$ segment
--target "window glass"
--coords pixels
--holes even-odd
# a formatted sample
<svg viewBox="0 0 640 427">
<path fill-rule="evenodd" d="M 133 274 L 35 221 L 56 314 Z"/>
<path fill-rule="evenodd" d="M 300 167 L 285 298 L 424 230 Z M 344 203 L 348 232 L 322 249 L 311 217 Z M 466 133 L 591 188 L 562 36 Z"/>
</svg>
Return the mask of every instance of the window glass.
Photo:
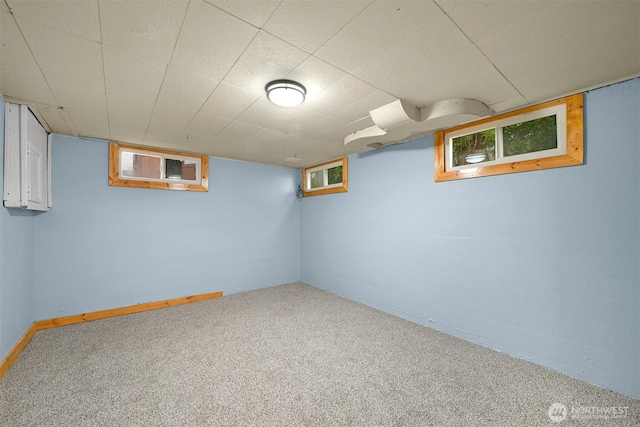
<svg viewBox="0 0 640 427">
<path fill-rule="evenodd" d="M 161 177 L 161 157 L 157 156 L 150 156 L 126 151 L 121 153 L 122 171 L 122 175 L 128 177 L 160 179 Z"/>
<path fill-rule="evenodd" d="M 310 175 L 310 188 L 320 188 L 324 186 L 323 181 L 324 170 L 320 170 L 319 171 L 311 172 Z"/>
<path fill-rule="evenodd" d="M 515 124 L 503 127 L 503 138 L 504 156 L 510 156 L 553 149 L 557 148 L 558 143 L 557 132 L 556 115 L 536 119 Z"/>
<path fill-rule="evenodd" d="M 328 177 L 328 185 L 330 185 L 341 184 L 343 179 L 342 178 L 342 165 L 334 167 L 328 169 L 327 171 Z"/>
<path fill-rule="evenodd" d="M 167 158 L 165 161 L 165 176 L 167 179 L 178 180 L 196 180 L 196 163 L 192 161 L 179 160 Z"/>
<path fill-rule="evenodd" d="M 496 129 L 492 128 L 478 132 L 458 137 L 452 139 L 453 151 L 453 165 L 458 166 L 468 164 L 472 164 L 495 160 L 496 142 Z"/>
</svg>

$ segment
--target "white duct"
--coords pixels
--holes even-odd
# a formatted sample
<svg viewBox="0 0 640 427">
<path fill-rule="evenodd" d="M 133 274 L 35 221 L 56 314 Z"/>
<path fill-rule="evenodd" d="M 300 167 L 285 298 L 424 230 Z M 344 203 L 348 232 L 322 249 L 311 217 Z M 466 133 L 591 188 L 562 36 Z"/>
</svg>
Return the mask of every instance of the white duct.
<svg viewBox="0 0 640 427">
<path fill-rule="evenodd" d="M 422 114 L 421 121 L 427 121 L 445 117 L 454 118 L 463 118 L 468 120 L 487 116 L 491 115 L 491 110 L 483 103 L 474 99 L 460 98 L 455 98 L 436 102 L 430 106 L 422 108 Z M 462 120 L 459 124 L 464 123 Z"/>
<path fill-rule="evenodd" d="M 391 103 L 385 105 L 369 112 L 374 123 L 380 128 L 384 130 L 388 130 L 400 126 L 410 123 L 421 121 L 422 118 L 420 108 L 402 101 L 399 99 Z"/>
<path fill-rule="evenodd" d="M 367 137 L 379 136 L 387 134 L 385 130 L 381 129 L 377 126 L 370 126 L 370 127 L 357 131 L 348 135 L 344 139 L 344 145 L 345 145 L 354 140 Z"/>
<path fill-rule="evenodd" d="M 369 112 L 375 125 L 355 132 L 348 135 L 343 139 L 345 145 L 357 139 L 386 135 L 388 130 L 420 122 L 418 128 L 422 130 L 432 130 L 450 127 L 458 125 L 491 115 L 491 111 L 488 106 L 477 100 L 465 98 L 455 98 L 436 102 L 432 105 L 420 108 L 399 99 Z"/>
</svg>

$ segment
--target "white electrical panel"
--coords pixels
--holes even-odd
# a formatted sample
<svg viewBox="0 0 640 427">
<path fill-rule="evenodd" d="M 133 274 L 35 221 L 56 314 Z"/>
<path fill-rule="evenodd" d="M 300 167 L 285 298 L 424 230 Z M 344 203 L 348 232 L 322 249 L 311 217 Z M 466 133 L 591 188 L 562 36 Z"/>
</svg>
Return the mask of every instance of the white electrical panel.
<svg viewBox="0 0 640 427">
<path fill-rule="evenodd" d="M 27 106 L 18 104 L 6 103 L 5 109 L 4 194 L 4 206 L 8 208 L 18 208 L 42 211 L 47 211 L 51 206 L 50 173 L 50 158 L 51 138 Z"/>
</svg>

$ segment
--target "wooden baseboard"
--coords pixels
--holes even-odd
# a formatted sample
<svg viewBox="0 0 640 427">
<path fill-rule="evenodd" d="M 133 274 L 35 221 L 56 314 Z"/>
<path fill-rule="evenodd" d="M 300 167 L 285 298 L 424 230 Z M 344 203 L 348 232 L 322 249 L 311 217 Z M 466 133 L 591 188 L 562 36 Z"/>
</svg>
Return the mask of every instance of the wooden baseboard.
<svg viewBox="0 0 640 427">
<path fill-rule="evenodd" d="M 210 299 L 217 298 L 222 296 L 222 291 L 213 293 L 203 294 L 155 302 L 144 303 L 136 305 L 87 313 L 62 317 L 39 321 L 35 322 L 36 329 L 39 330 L 96 320 L 112 317 L 135 313 L 189 303 Z"/>
<path fill-rule="evenodd" d="M 37 331 L 50 328 L 102 319 L 129 314 L 152 310 L 217 298 L 222 297 L 223 292 L 216 292 L 212 293 L 202 294 L 155 302 L 144 303 L 136 305 L 87 313 L 80 314 L 38 321 L 33 323 L 3 361 L 0 364 L 0 378 L 2 378 L 26 346 Z"/>
<path fill-rule="evenodd" d="M 0 364 L 0 378 L 2 378 L 22 351 L 26 346 L 29 342 L 37 330 L 35 324 L 32 324 L 3 361 Z"/>
</svg>

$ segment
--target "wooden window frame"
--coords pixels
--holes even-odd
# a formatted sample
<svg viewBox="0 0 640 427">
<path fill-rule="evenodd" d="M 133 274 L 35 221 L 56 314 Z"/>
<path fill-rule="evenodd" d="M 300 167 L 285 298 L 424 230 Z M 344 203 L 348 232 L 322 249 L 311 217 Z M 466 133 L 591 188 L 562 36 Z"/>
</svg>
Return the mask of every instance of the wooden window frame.
<svg viewBox="0 0 640 427">
<path fill-rule="evenodd" d="M 496 116 L 436 132 L 435 136 L 434 159 L 435 181 L 439 182 L 529 171 L 579 165 L 583 164 L 583 94 L 580 93 Z M 564 105 L 566 109 L 566 149 L 565 154 L 549 157 L 542 157 L 529 160 L 517 161 L 484 166 L 478 164 L 462 170 L 446 171 L 446 152 L 445 135 L 454 132 L 480 125 L 487 124 L 508 118 L 526 114 L 535 111 L 560 105 Z"/>
<path fill-rule="evenodd" d="M 348 191 L 348 157 L 343 157 L 341 158 L 318 164 L 302 169 L 302 184 L 304 197 L 346 192 Z M 325 169 L 322 167 L 342 162 L 342 185 L 328 188 L 321 188 L 314 190 L 308 189 L 308 178 L 309 172 L 320 169 Z"/>
<path fill-rule="evenodd" d="M 133 145 L 110 142 L 109 147 L 109 186 L 155 189 L 187 191 L 204 192 L 208 192 L 208 176 L 209 172 L 208 161 L 208 156 L 146 147 Z M 163 157 L 188 157 L 201 162 L 201 170 L 200 183 L 196 184 L 189 184 L 178 182 L 173 182 L 169 179 L 164 179 L 160 181 L 155 180 L 133 179 L 122 179 L 120 176 L 120 153 L 122 149 L 127 150 L 134 150 L 140 152 L 146 152 L 150 155 L 159 155 Z"/>
</svg>

